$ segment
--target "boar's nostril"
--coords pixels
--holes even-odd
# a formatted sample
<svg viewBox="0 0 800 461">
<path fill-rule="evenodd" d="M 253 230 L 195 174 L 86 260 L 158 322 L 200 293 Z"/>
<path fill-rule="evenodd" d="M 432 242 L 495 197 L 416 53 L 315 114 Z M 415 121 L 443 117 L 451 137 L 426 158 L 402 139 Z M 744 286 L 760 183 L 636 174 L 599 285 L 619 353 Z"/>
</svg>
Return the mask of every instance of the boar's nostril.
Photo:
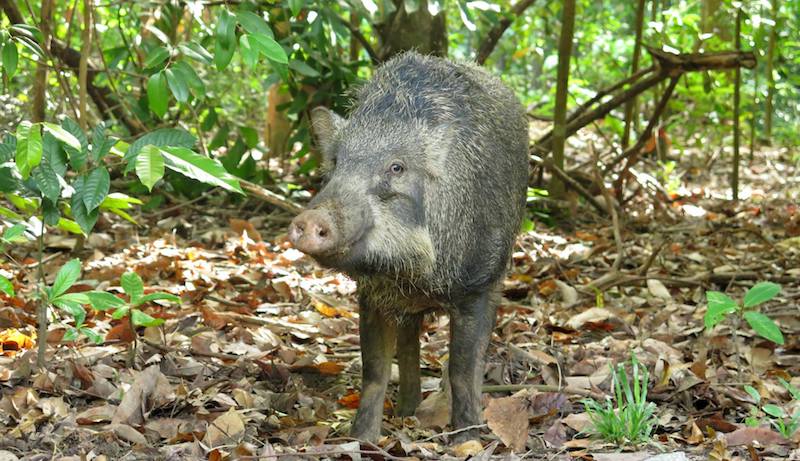
<svg viewBox="0 0 800 461">
<path fill-rule="evenodd" d="M 323 228 L 322 228 L 318 230 L 318 236 L 323 238 L 327 236 L 328 234 L 328 233 L 327 229 Z"/>
</svg>

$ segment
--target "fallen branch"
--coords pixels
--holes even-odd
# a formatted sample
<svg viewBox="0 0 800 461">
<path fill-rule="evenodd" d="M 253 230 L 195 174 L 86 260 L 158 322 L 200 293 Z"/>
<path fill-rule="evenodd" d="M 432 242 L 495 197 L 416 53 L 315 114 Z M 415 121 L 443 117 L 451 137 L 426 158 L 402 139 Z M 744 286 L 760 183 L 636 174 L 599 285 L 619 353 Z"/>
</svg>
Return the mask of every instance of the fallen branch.
<svg viewBox="0 0 800 461">
<path fill-rule="evenodd" d="M 301 213 L 304 209 L 301 205 L 297 204 L 290 200 L 280 195 L 266 189 L 258 185 L 248 181 L 240 179 L 239 181 L 243 189 L 250 193 L 250 194 L 275 206 L 295 214 Z"/>
<path fill-rule="evenodd" d="M 545 167 L 550 171 L 569 187 L 576 191 L 580 195 L 584 197 L 590 204 L 603 214 L 607 214 L 608 210 L 602 205 L 582 186 L 568 175 L 562 170 L 552 163 L 552 160 L 548 159 L 543 159 L 533 154 L 532 159 L 533 162 Z"/>
</svg>

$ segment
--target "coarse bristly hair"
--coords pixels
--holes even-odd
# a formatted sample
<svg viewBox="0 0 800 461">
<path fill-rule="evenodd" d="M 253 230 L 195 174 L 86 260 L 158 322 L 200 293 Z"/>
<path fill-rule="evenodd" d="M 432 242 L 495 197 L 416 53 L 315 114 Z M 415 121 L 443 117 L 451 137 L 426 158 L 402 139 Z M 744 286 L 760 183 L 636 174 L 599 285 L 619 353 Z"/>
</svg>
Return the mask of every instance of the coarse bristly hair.
<svg viewBox="0 0 800 461">
<path fill-rule="evenodd" d="M 319 127 L 328 138 L 320 143 L 325 157 L 334 165 L 336 154 L 350 161 L 345 167 L 331 167 L 331 181 L 321 192 L 321 199 L 340 207 L 361 206 L 371 211 L 374 223 L 366 244 L 365 259 L 372 267 L 371 275 L 358 276 L 359 291 L 383 303 L 397 303 L 399 297 L 411 300 L 409 310 L 419 301 L 444 302 L 486 289 L 502 278 L 523 216 L 528 174 L 528 130 L 524 110 L 514 94 L 500 80 L 474 64 L 458 62 L 408 52 L 397 56 L 381 66 L 370 81 L 358 88 L 353 108 L 348 118 L 331 120 Z M 423 215 L 421 222 L 409 222 L 391 214 L 388 207 L 359 189 L 359 181 L 367 182 L 392 153 L 405 152 L 415 168 Z M 345 203 L 335 198 L 338 192 L 353 200 Z M 343 210 L 344 219 L 356 212 Z"/>
</svg>

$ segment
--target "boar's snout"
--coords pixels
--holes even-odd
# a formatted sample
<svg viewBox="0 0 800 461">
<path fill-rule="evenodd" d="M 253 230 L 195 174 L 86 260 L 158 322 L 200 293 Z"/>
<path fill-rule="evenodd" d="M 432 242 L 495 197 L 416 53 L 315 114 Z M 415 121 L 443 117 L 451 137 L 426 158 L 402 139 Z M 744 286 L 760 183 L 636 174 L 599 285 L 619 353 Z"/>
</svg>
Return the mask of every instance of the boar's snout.
<svg viewBox="0 0 800 461">
<path fill-rule="evenodd" d="M 323 255 L 330 252 L 335 246 L 337 239 L 335 227 L 332 219 L 330 215 L 327 211 L 320 209 L 311 209 L 303 212 L 292 220 L 289 229 L 289 238 L 295 248 L 305 253 L 313 256 L 318 255 Z"/>
</svg>

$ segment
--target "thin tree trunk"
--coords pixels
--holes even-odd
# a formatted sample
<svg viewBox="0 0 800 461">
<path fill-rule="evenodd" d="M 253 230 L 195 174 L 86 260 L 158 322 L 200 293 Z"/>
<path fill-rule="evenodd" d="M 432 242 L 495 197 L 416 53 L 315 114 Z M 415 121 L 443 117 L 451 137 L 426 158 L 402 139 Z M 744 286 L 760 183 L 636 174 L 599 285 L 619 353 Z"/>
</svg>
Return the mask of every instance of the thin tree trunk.
<svg viewBox="0 0 800 461">
<path fill-rule="evenodd" d="M 569 70 L 572 48 L 575 14 L 575 0 L 565 0 L 563 4 L 562 17 L 562 25 L 560 34 L 558 54 L 557 81 L 552 142 L 553 164 L 560 169 L 564 171 L 564 149 L 566 137 L 567 99 L 568 92 Z M 561 180 L 554 176 L 551 181 L 548 189 L 551 197 L 558 199 L 564 196 L 564 184 Z"/>
<path fill-rule="evenodd" d="M 645 0 L 639 0 L 636 13 L 635 24 L 635 41 L 631 69 L 631 74 L 635 74 L 638 70 L 641 51 L 643 27 L 645 4 Z M 636 107 L 636 98 L 632 98 L 625 106 L 625 122 L 622 140 L 622 147 L 627 148 L 629 144 L 631 132 L 633 125 L 633 119 L 639 114 L 634 114 Z"/>
<path fill-rule="evenodd" d="M 764 127 L 764 137 L 767 142 L 771 141 L 773 115 L 773 100 L 775 87 L 773 74 L 774 66 L 774 57 L 777 38 L 778 24 L 779 0 L 772 0 L 772 20 L 775 22 L 771 29 L 768 44 L 766 64 L 766 72 L 767 94 L 765 102 Z"/>
<path fill-rule="evenodd" d="M 45 121 L 46 109 L 46 100 L 47 78 L 48 64 L 46 58 L 37 63 L 32 91 L 31 110 L 31 117 L 33 122 L 41 122 Z M 53 0 L 43 0 L 41 7 L 39 27 L 43 37 L 42 46 L 45 50 L 49 50 L 50 38 L 51 33 Z M 49 51 L 45 54 L 49 55 Z"/>
<path fill-rule="evenodd" d="M 741 77 L 741 70 L 738 66 L 735 70 L 734 103 L 734 118 L 733 122 L 734 138 L 733 172 L 731 177 L 732 195 L 733 200 L 738 200 L 739 192 L 740 141 L 741 136 L 740 129 L 740 99 Z M 741 51 L 741 31 L 742 9 L 739 5 L 736 15 L 735 40 L 735 47 L 737 51 Z"/>
<path fill-rule="evenodd" d="M 88 101 L 88 59 L 91 52 L 92 44 L 92 33 L 93 29 L 92 20 L 92 0 L 84 0 L 83 5 L 83 29 L 81 37 L 82 42 L 81 49 L 81 54 L 79 64 L 79 106 L 80 124 L 83 129 L 87 131 L 88 125 L 87 103 Z"/>
<path fill-rule="evenodd" d="M 351 62 L 357 61 L 360 51 L 360 43 L 356 37 L 352 33 L 350 38 L 349 53 L 349 58 Z M 351 28 L 356 30 L 359 28 L 360 20 L 357 12 L 353 10 L 350 11 L 349 21 Z"/>
<path fill-rule="evenodd" d="M 758 113 L 759 105 L 759 73 L 757 68 L 754 73 L 753 96 L 750 120 L 750 129 L 749 152 L 749 162 L 753 163 L 754 157 L 756 130 L 756 117 Z"/>
</svg>

